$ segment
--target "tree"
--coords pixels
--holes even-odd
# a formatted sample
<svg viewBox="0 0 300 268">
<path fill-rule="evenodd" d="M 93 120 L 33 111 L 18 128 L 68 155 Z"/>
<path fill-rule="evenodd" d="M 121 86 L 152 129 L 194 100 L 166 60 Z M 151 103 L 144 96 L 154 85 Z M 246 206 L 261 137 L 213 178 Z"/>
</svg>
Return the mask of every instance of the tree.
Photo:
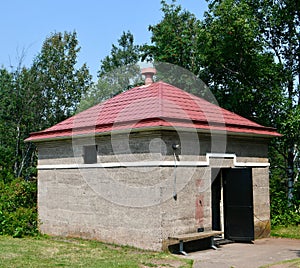
<svg viewBox="0 0 300 268">
<path fill-rule="evenodd" d="M 279 130 L 284 136 L 281 142 L 281 151 L 284 156 L 284 158 L 288 180 L 287 184 L 288 188 L 288 196 L 290 203 L 293 198 L 293 191 L 295 179 L 300 174 L 295 164 L 297 161 L 297 156 L 295 148 L 299 148 L 300 142 L 300 136 L 299 132 L 300 126 L 300 88 L 299 84 L 300 68 L 300 16 L 299 12 L 300 8 L 300 2 L 291 0 L 260 1 L 259 0 L 251 4 L 257 15 L 259 22 L 261 34 L 265 42 L 267 51 L 268 49 L 276 59 L 282 66 L 282 74 L 283 80 L 282 87 L 285 97 L 284 113 L 278 118 L 280 123 L 278 124 Z"/>
<path fill-rule="evenodd" d="M 209 10 L 205 13 L 203 21 L 197 20 L 194 15 L 181 9 L 174 1 L 169 5 L 162 1 L 163 19 L 160 23 L 149 28 L 152 32 L 152 45 L 144 47 L 144 56 L 159 61 L 167 61 L 183 67 L 191 71 L 202 79 L 209 87 L 221 106 L 264 125 L 276 127 L 284 135 L 282 139 L 277 139 L 273 142 L 270 150 L 271 160 L 271 185 L 277 185 L 272 182 L 278 178 L 284 182 L 288 181 L 290 198 L 296 175 L 297 169 L 295 165 L 296 157 L 295 148 L 299 148 L 299 129 L 300 125 L 299 108 L 300 97 L 299 92 L 299 1 L 284 0 L 280 1 L 246 0 L 218 0 L 209 2 Z"/>
<path fill-rule="evenodd" d="M 157 78 L 194 94 L 212 101 L 207 91 L 209 89 L 200 80 L 196 78 L 200 74 L 202 58 L 199 47 L 201 35 L 199 35 L 201 26 L 201 21 L 196 18 L 193 14 L 186 10 L 183 10 L 180 5 L 176 5 L 176 1 L 173 0 L 171 4 L 168 4 L 165 0 L 161 1 L 163 14 L 163 18 L 158 24 L 149 26 L 149 30 L 152 34 L 151 39 L 151 44 L 142 46 L 143 53 L 142 60 L 153 61 L 154 65 L 157 70 Z"/>
<path fill-rule="evenodd" d="M 140 69 L 138 63 L 141 59 L 141 47 L 134 44 L 134 39 L 133 34 L 129 32 L 123 32 L 121 36 L 118 40 L 118 46 L 113 44 L 112 47 L 110 56 L 106 56 L 101 62 L 99 74 L 98 88 L 100 89 L 103 82 L 106 86 L 109 84 L 112 90 L 111 96 L 121 92 L 133 87 L 140 83 Z"/>
<path fill-rule="evenodd" d="M 186 10 L 182 10 L 181 5 L 175 5 L 176 1 L 172 1 L 172 4 L 167 4 L 164 0 L 160 2 L 162 6 L 161 10 L 164 12 L 163 18 L 158 24 L 149 26 L 149 29 L 152 33 L 151 39 L 152 45 L 147 45 L 143 46 L 143 59 L 154 60 L 157 62 L 165 62 L 183 67 L 196 75 L 198 75 L 200 71 L 201 56 L 199 53 L 199 34 L 200 22 L 193 14 Z"/>
<path fill-rule="evenodd" d="M 38 233 L 37 224 L 38 226 L 36 199 L 36 167 L 37 159 L 35 146 L 31 143 L 24 143 L 30 132 L 38 131 L 58 122 L 74 113 L 82 94 L 89 87 L 91 78 L 85 65 L 78 69 L 76 67 L 76 56 L 79 51 L 75 33 L 57 33 L 46 39 L 43 45 L 41 53 L 35 58 L 32 66 L 28 68 L 22 66 L 21 60 L 16 68 L 9 71 L 4 68 L 0 69 L 0 184 L 0 234 L 6 234 L 18 237 L 25 235 L 34 235 Z"/>
<path fill-rule="evenodd" d="M 295 165 L 297 160 L 295 147 L 298 149 L 300 120 L 299 111 L 299 31 L 299 1 L 264 1 L 260 0 L 252 1 L 223 0 L 210 2 L 209 11 L 205 17 L 204 40 L 210 40 L 210 44 L 204 41 L 204 60 L 204 75 L 214 91 L 219 101 L 225 106 L 229 104 L 233 106 L 228 108 L 244 116 L 264 124 L 275 126 L 284 137 L 274 140 L 270 149 L 271 161 L 271 193 L 284 192 L 288 197 L 288 203 L 290 207 L 293 200 L 293 193 L 298 192 L 294 187 L 295 178 L 298 171 Z M 296 209 L 299 209 L 299 202 L 294 198 L 295 204 L 298 202 Z M 271 198 L 275 199 L 273 194 Z M 278 201 L 283 203 L 282 199 Z"/>
<path fill-rule="evenodd" d="M 1 177 L 6 180 L 10 180 L 14 177 L 20 177 L 24 167 L 32 166 L 35 160 L 31 157 L 34 153 L 34 146 L 31 144 L 24 144 L 24 139 L 28 136 L 30 132 L 35 130 L 39 121 L 37 115 L 39 115 L 39 106 L 40 96 L 34 89 L 34 78 L 30 70 L 20 65 L 16 69 L 10 72 L 5 69 L 0 70 L 0 86 L 1 90 L 0 95 L 1 99 L 0 118 L 1 131 L 0 138 L 0 147 Z"/>
<path fill-rule="evenodd" d="M 274 125 L 275 121 L 274 117 L 280 109 L 279 105 L 282 103 L 281 80 L 281 65 L 275 62 L 272 54 L 265 50 L 263 41 L 260 37 L 260 28 L 259 23 L 252 8 L 248 5 L 247 1 L 224 0 L 222 1 L 213 1 L 209 6 L 209 11 L 205 14 L 205 18 L 201 32 L 202 38 L 201 45 L 203 56 L 203 69 L 201 73 L 201 78 L 208 84 L 218 100 L 221 106 L 248 118 L 267 125 Z"/>
<path fill-rule="evenodd" d="M 161 22 L 148 28 L 152 33 L 152 45 L 143 46 L 144 58 L 152 59 L 156 62 L 168 62 L 182 67 L 190 71 L 203 80 L 209 87 L 221 106 L 237 113 L 265 124 L 270 125 L 274 123 L 273 115 L 279 110 L 274 104 L 281 103 L 282 98 L 280 84 L 281 76 L 277 75 L 281 70 L 280 65 L 276 64 L 271 53 L 266 52 L 260 38 L 260 29 L 252 9 L 242 1 L 238 4 L 233 0 L 225 0 L 221 1 L 214 1 L 209 7 L 209 11 L 205 15 L 205 19 L 201 21 L 188 11 L 184 10 L 173 0 L 171 4 L 161 1 L 164 14 Z M 176 85 L 198 96 L 209 98 L 204 86 L 192 81 L 187 82 L 185 73 L 180 76 L 170 67 L 168 73 L 164 72 L 168 78 L 172 77 L 172 73 L 176 73 L 173 79 L 166 79 L 173 84 L 176 80 Z M 270 96 L 276 100 L 272 104 L 269 100 Z M 197 90 L 199 86 L 203 88 L 201 92 Z M 161 69 L 159 63 L 157 68 Z M 270 115 L 266 119 L 266 114 Z"/>
<path fill-rule="evenodd" d="M 118 40 L 118 45 L 113 44 L 110 54 L 101 61 L 101 66 L 98 75 L 98 82 L 92 85 L 84 95 L 77 112 L 79 112 L 118 94 L 142 83 L 141 80 L 140 70 L 138 63 L 141 58 L 140 46 L 135 44 L 133 35 L 129 32 L 123 32 L 121 36 Z"/>
<path fill-rule="evenodd" d="M 10 100 L 14 82 L 14 77 L 12 73 L 11 73 L 4 68 L 0 70 L 0 99 L 1 103 L 0 108 L 0 176 L 5 180 L 9 180 L 13 178 L 13 165 L 7 165 L 14 157 L 14 145 L 12 141 L 14 136 L 11 130 L 12 128 L 11 123 L 12 125 L 10 114 L 10 107 L 12 106 L 11 99 Z"/>
<path fill-rule="evenodd" d="M 106 56 L 102 61 L 101 59 L 101 65 L 99 73 L 99 77 L 114 71 L 116 69 L 121 67 L 138 63 L 141 57 L 140 46 L 134 44 L 134 36 L 129 30 L 127 33 L 123 32 L 121 36 L 118 40 L 118 46 L 113 44 L 111 50 L 110 55 Z"/>
<path fill-rule="evenodd" d="M 0 69 L 0 95 L 1 99 L 0 116 L 0 173 L 4 179 L 10 180 L 15 177 L 23 176 L 28 178 L 34 175 L 36 163 L 35 146 L 31 143 L 24 143 L 30 132 L 41 130 L 53 125 L 73 114 L 80 100 L 82 95 L 90 85 L 90 78 L 86 64 L 76 70 L 76 57 L 79 50 L 77 46 L 76 33 L 66 34 L 57 33 L 46 39 L 43 45 L 41 53 L 35 58 L 33 64 L 30 68 L 22 67 L 22 61 L 15 70 L 9 71 L 5 69 Z"/>
<path fill-rule="evenodd" d="M 74 114 L 83 94 L 87 91 L 91 84 L 91 76 L 85 63 L 79 68 L 77 68 L 77 55 L 80 50 L 77 39 L 76 32 L 68 33 L 69 32 L 59 33 L 61 32 L 53 34 L 47 38 L 43 44 L 41 51 L 34 61 L 31 69 L 35 73 L 37 89 L 41 92 L 41 103 L 43 103 L 43 107 L 40 111 L 43 117 L 43 124 L 39 127 L 44 128 L 49 127 L 61 121 Z"/>
</svg>

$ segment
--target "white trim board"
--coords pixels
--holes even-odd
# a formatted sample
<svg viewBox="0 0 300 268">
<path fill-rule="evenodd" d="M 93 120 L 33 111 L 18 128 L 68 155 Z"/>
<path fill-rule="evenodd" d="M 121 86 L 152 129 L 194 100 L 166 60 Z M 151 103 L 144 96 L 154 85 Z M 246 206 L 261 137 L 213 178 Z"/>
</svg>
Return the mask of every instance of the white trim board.
<svg viewBox="0 0 300 268">
<path fill-rule="evenodd" d="M 86 164 L 58 164 L 42 165 L 38 165 L 38 170 L 65 169 L 70 169 L 105 168 L 109 168 L 132 167 L 174 167 L 175 165 L 174 161 L 138 161 L 134 162 L 110 162 L 106 163 Z M 176 167 L 199 167 L 203 166 L 208 167 L 210 166 L 210 159 L 212 158 L 229 159 L 233 159 L 233 167 L 268 167 L 271 165 L 267 162 L 238 162 L 235 154 L 211 153 L 206 153 L 206 161 L 176 161 Z"/>
<path fill-rule="evenodd" d="M 235 154 L 217 153 L 207 153 L 206 156 L 206 160 L 209 164 L 210 162 L 210 158 L 217 158 L 228 159 L 232 158 L 233 160 L 234 167 L 269 167 L 271 163 L 267 162 L 239 162 L 237 161 L 237 157 Z"/>
</svg>

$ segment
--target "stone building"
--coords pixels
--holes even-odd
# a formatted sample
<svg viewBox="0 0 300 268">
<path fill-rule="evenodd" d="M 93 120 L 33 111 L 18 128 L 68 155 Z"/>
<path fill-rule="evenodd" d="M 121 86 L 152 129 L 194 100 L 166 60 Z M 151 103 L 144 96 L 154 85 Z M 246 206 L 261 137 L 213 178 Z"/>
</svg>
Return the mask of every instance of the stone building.
<svg viewBox="0 0 300 268">
<path fill-rule="evenodd" d="M 247 241 L 269 236 L 270 228 L 268 143 L 271 138 L 279 135 L 274 129 L 262 126 L 228 111 L 164 82 L 151 82 L 151 69 L 143 72 L 148 75 L 145 85 L 133 88 L 43 131 L 31 134 L 27 141 L 34 142 L 38 149 L 38 208 L 41 232 L 46 234 L 87 238 L 161 251 L 173 242 L 169 239 L 179 235 L 214 230 L 223 231 L 225 238 L 238 241 Z"/>
</svg>

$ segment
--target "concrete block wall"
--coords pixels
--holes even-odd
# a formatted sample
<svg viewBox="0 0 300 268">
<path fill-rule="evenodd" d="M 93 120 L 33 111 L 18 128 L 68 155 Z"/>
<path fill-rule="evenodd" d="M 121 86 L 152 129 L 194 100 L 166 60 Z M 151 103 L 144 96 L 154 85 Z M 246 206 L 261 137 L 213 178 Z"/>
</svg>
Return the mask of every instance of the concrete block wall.
<svg viewBox="0 0 300 268">
<path fill-rule="evenodd" d="M 38 173 L 38 206 L 41 223 L 40 229 L 43 233 L 88 238 L 154 250 L 161 250 L 167 246 L 169 236 L 183 233 L 196 232 L 199 227 L 211 231 L 211 167 L 234 167 L 233 159 L 210 159 L 211 166 L 191 167 L 177 167 L 175 171 L 174 166 L 99 168 L 73 168 L 55 169 L 56 165 L 67 164 L 83 164 L 83 145 L 98 144 L 98 163 L 125 162 L 174 161 L 172 144 L 177 143 L 183 147 L 177 153 L 177 161 L 204 161 L 206 153 L 210 152 L 211 140 L 208 135 L 197 134 L 199 146 L 194 146 L 195 134 L 191 136 L 184 132 L 179 135 L 174 132 L 154 131 L 100 137 L 48 142 L 38 144 L 39 158 L 39 165 L 53 165 L 54 168 L 40 169 Z M 253 168 L 254 211 L 255 217 L 255 238 L 268 236 L 269 213 L 268 184 L 268 168 Z M 265 140 L 247 139 L 243 140 L 232 137 L 228 137 L 226 153 L 235 153 L 239 162 L 266 162 L 267 145 Z M 175 172 L 177 200 L 173 198 Z M 249 142 L 253 144 L 246 146 Z"/>
<path fill-rule="evenodd" d="M 39 170 L 39 186 L 38 199 L 39 215 L 41 222 L 41 231 L 48 234 L 90 238 L 154 250 L 161 250 L 168 239 L 172 235 L 182 233 L 196 232 L 198 227 L 204 227 L 207 231 L 210 227 L 210 190 L 204 191 L 199 180 L 205 179 L 200 177 L 195 173 L 193 177 L 187 181 L 181 181 L 182 174 L 190 173 L 185 169 L 178 170 L 177 191 L 177 201 L 173 197 L 173 180 L 168 180 L 147 190 L 150 181 L 158 176 L 160 171 L 156 172 L 152 171 L 137 180 L 137 171 L 133 172 L 127 171 L 126 174 L 115 169 L 109 171 L 101 169 L 88 169 L 83 172 L 75 169 L 71 170 L 63 169 L 59 170 Z M 113 178 L 119 187 L 107 187 Z M 123 191 L 124 185 L 135 186 L 133 190 Z M 173 173 L 167 168 L 158 168 L 166 170 L 161 173 Z M 204 173 L 200 169 L 198 174 Z M 210 174 L 206 174 L 207 180 Z M 141 191 L 144 186 L 146 190 Z"/>
<path fill-rule="evenodd" d="M 211 230 L 211 220 L 210 197 L 211 193 L 210 188 L 210 168 L 195 168 L 192 172 L 188 166 L 187 168 L 180 168 L 178 179 L 186 174 L 190 174 L 191 176 L 188 180 L 184 180 L 183 184 L 180 186 L 180 178 L 178 185 L 177 199 L 176 201 L 172 198 L 161 204 L 162 218 L 162 231 L 163 247 L 166 248 L 169 242 L 167 237 L 179 234 L 198 232 L 198 228 L 203 228 L 206 230 Z"/>
<path fill-rule="evenodd" d="M 261 238 L 269 237 L 270 235 L 271 224 L 270 221 L 270 209 L 269 186 L 269 168 L 252 168 L 253 186 L 253 195 L 254 217 L 254 230 L 256 239 Z"/>
<path fill-rule="evenodd" d="M 62 169 L 60 170 L 39 170 L 39 176 L 38 209 L 41 222 L 40 228 L 43 233 L 54 235 L 59 235 L 75 237 L 91 238 L 109 242 L 134 246 L 154 250 L 161 250 L 161 214 L 159 206 L 143 206 L 143 202 L 147 196 L 134 192 L 137 195 L 127 196 L 122 192 L 120 188 L 114 188 L 109 192 L 104 193 L 101 188 L 106 191 L 108 190 L 106 185 L 110 183 L 111 178 L 101 170 L 86 170 L 84 175 L 78 170 L 70 170 Z M 114 175 L 117 180 L 123 175 L 116 172 Z"/>
</svg>

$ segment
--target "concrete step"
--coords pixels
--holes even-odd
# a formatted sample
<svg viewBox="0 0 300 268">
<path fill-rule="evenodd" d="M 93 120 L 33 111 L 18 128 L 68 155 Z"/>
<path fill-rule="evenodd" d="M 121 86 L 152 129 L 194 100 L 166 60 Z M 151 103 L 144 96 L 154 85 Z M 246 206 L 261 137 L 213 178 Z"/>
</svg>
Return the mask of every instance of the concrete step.
<svg viewBox="0 0 300 268">
<path fill-rule="evenodd" d="M 234 243 L 234 241 L 227 239 L 216 237 L 214 239 L 214 243 L 217 247 L 222 245 Z"/>
</svg>

